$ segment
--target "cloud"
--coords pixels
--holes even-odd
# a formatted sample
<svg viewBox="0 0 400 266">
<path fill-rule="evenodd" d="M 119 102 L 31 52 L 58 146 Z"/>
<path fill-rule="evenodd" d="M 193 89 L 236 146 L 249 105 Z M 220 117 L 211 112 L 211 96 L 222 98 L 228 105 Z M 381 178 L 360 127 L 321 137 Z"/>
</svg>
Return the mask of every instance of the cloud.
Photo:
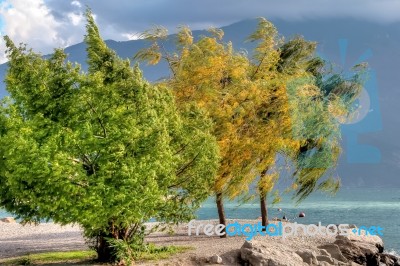
<svg viewBox="0 0 400 266">
<path fill-rule="evenodd" d="M 79 7 L 79 8 L 83 6 L 82 5 L 79 1 L 73 1 L 72 0 L 71 5 Z"/>
<path fill-rule="evenodd" d="M 113 25 L 114 29 L 125 32 L 142 30 L 154 24 L 161 24 L 169 28 L 174 28 L 180 24 L 188 24 L 194 28 L 205 24 L 219 26 L 225 25 L 240 20 L 262 16 L 272 19 L 301 20 L 299 19 L 318 18 L 347 17 L 385 22 L 400 21 L 400 1 L 396 0 L 304 0 L 248 0 L 244 1 L 234 0 L 208 0 L 198 1 L 176 0 L 172 1 L 164 0 L 140 1 L 125 0 L 113 1 L 81 0 L 82 5 L 89 5 L 97 15 L 98 14 L 104 24 Z M 60 5 L 65 6 L 61 1 L 51 0 L 48 5 L 55 9 L 60 9 Z"/>
<path fill-rule="evenodd" d="M 51 52 L 51 48 L 69 45 L 82 41 L 84 33 L 84 13 L 86 6 L 90 6 L 95 14 L 103 36 L 106 39 L 123 40 L 134 39 L 137 32 L 141 32 L 151 27 L 155 24 L 162 25 L 172 31 L 179 25 L 187 25 L 194 29 L 201 29 L 213 26 L 223 26 L 240 20 L 262 16 L 269 19 L 298 20 L 326 18 L 343 18 L 347 17 L 384 23 L 400 22 L 400 1 L 396 0 L 302 0 L 249 0 L 245 1 L 233 0 L 209 0 L 197 1 L 177 0 L 171 1 L 163 0 L 141 1 L 124 0 L 112 1 L 86 0 L 72 0 L 68 1 L 50 0 L 3 0 L 0 5 L 0 16 L 5 25 L 2 30 L 17 42 L 27 42 L 32 47 L 44 53 Z"/>
<path fill-rule="evenodd" d="M 57 31 L 58 24 L 50 14 L 49 10 L 42 1 L 24 1 L 17 0 L 13 1 L 5 1 L 0 4 L 0 13 L 4 24 L 2 33 L 8 35 L 17 43 L 27 41 L 34 46 L 41 47 L 49 46 L 59 42 L 59 39 Z M 4 44 L 2 43 L 2 52 L 4 55 Z"/>
<path fill-rule="evenodd" d="M 32 48 L 45 54 L 51 52 L 54 48 L 67 46 L 82 40 L 83 29 L 84 21 L 81 13 L 72 10 L 66 15 L 64 20 L 55 17 L 53 13 L 43 0 L 7 0 L 0 3 L 0 15 L 4 24 L 2 30 L 2 34 L 7 35 L 16 43 L 27 43 Z M 4 41 L 0 40 L 0 61 L 5 61 L 5 48 Z"/>
<path fill-rule="evenodd" d="M 107 39 L 123 40 L 128 39 L 131 33 L 141 32 L 151 27 L 155 24 L 164 26 L 171 31 L 175 30 L 178 25 L 187 25 L 194 29 L 202 29 L 212 26 L 218 27 L 230 24 L 241 20 L 263 16 L 269 19 L 298 20 L 325 18 L 341 18 L 348 17 L 384 23 L 400 21 L 400 1 L 396 0 L 302 0 L 248 0 L 244 1 L 236 0 L 208 0 L 198 1 L 176 0 L 172 1 L 164 0 L 141 1 L 123 0 L 114 1 L 80 0 L 79 7 L 90 6 L 94 13 L 98 15 L 98 20 L 103 36 Z M 75 7 L 66 1 L 48 0 L 48 7 L 62 17 Z"/>
</svg>

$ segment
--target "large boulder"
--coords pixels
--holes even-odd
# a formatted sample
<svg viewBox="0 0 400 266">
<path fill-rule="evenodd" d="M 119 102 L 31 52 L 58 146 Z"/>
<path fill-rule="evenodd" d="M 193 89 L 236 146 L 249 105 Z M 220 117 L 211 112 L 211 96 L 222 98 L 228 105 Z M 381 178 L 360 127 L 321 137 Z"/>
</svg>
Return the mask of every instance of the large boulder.
<svg viewBox="0 0 400 266">
<path fill-rule="evenodd" d="M 382 253 L 384 254 L 380 254 L 380 262 L 384 264 L 384 265 L 391 266 L 400 266 L 400 258 L 395 256 L 391 254 Z"/>
<path fill-rule="evenodd" d="M 382 240 L 378 237 L 368 236 L 356 236 L 352 235 L 346 236 L 342 236 L 338 235 L 334 243 L 339 247 L 340 251 L 345 258 L 356 263 L 364 265 L 378 265 L 381 259 L 380 254 L 383 250 L 383 244 Z"/>
<path fill-rule="evenodd" d="M 316 253 L 313 251 L 307 250 L 303 250 L 305 251 L 297 251 L 296 254 L 297 254 L 302 258 L 303 262 L 304 262 L 310 265 L 316 265 L 318 264 L 317 257 Z"/>
<path fill-rule="evenodd" d="M 247 265 L 256 266 L 304 266 L 309 264 L 305 263 L 301 257 L 292 250 L 284 245 L 280 245 L 264 246 L 261 242 L 254 240 L 250 241 L 245 241 L 241 248 L 241 258 Z"/>
<path fill-rule="evenodd" d="M 377 248 L 379 253 L 382 253 L 384 249 L 384 245 L 383 241 L 379 236 L 365 235 L 360 235 L 350 234 L 346 236 L 341 236 L 339 235 L 335 238 L 338 239 L 346 239 L 356 243 L 358 245 L 361 243 L 374 246 Z"/>
<path fill-rule="evenodd" d="M 348 261 L 346 257 L 342 254 L 338 245 L 334 244 L 328 244 L 317 247 L 321 250 L 324 250 L 333 258 L 337 260 L 342 262 L 346 262 Z"/>
<path fill-rule="evenodd" d="M 318 261 L 321 262 L 325 262 L 331 265 L 334 265 L 335 264 L 335 260 L 332 257 L 324 255 L 318 255 L 317 258 Z"/>
<path fill-rule="evenodd" d="M 320 241 L 318 245 L 310 245 L 311 241 L 303 244 L 297 239 L 292 242 L 284 241 L 258 241 L 259 240 L 245 241 L 240 250 L 240 258 L 242 265 L 255 266 L 303 266 L 301 265 L 324 266 L 332 265 L 339 266 L 400 266 L 400 259 L 393 255 L 383 253 L 383 243 L 382 239 L 376 236 L 355 235 L 343 236 L 338 235 L 335 239 Z"/>
</svg>

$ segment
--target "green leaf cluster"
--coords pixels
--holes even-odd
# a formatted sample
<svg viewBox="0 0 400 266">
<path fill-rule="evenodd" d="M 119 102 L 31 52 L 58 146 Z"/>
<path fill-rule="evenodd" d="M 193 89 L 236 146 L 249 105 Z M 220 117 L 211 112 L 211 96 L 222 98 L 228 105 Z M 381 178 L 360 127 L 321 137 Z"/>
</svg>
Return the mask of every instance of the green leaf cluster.
<svg viewBox="0 0 400 266">
<path fill-rule="evenodd" d="M 17 47 L 9 38 L 5 37 L 9 62 L 6 84 L 10 97 L 2 101 L 0 107 L 0 206 L 13 213 L 25 222 L 37 222 L 50 219 L 59 224 L 77 223 L 82 227 L 87 237 L 97 239 L 97 248 L 105 238 L 131 239 L 139 232 L 143 223 L 153 219 L 165 222 L 176 222 L 189 220 L 200 203 L 209 195 L 219 163 L 217 142 L 211 133 L 212 123 L 205 113 L 194 105 L 178 108 L 171 90 L 166 85 L 152 85 L 145 81 L 138 66 L 131 67 L 129 60 L 122 60 L 104 42 L 89 10 L 86 35 L 88 71 L 84 72 L 76 65 L 66 61 L 66 54 L 61 50 L 56 50 L 52 56 L 46 59 L 22 45 Z"/>
</svg>

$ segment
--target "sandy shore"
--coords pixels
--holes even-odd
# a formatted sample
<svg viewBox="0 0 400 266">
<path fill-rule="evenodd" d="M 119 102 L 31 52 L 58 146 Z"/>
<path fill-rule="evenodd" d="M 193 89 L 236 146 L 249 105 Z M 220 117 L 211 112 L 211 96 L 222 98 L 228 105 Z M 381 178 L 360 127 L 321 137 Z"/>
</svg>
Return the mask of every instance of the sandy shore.
<svg viewBox="0 0 400 266">
<path fill-rule="evenodd" d="M 88 248 L 82 235 L 81 229 L 77 226 L 61 226 L 50 223 L 41 224 L 37 226 L 28 225 L 24 226 L 17 224 L 0 223 L 0 259 L 33 253 L 49 251 L 80 250 L 86 250 Z M 188 236 L 187 224 L 184 224 L 174 228 L 175 234 L 159 233 L 153 233 L 147 237 L 147 241 L 155 243 L 159 245 L 180 245 L 193 247 L 193 249 L 178 255 L 167 262 L 158 262 L 157 265 L 198 265 L 214 254 L 221 256 L 224 260 L 232 257 L 243 244 L 246 238 L 242 237 L 230 237 L 222 239 L 217 236 L 210 237 L 203 234 L 198 236 Z M 272 245 L 279 242 L 296 249 L 299 247 L 313 249 L 317 246 L 322 244 L 329 243 L 333 239 L 316 237 L 292 237 L 285 239 L 278 237 L 258 236 L 254 239 L 264 242 L 268 245 Z M 228 220 L 228 223 L 238 221 L 242 224 L 247 223 L 257 223 L 257 220 Z M 209 221 L 198 221 L 198 223 L 209 223 L 218 224 L 214 219 Z M 155 265 L 154 262 L 149 263 L 142 263 L 139 265 Z"/>
<path fill-rule="evenodd" d="M 82 236 L 80 228 L 76 226 L 61 226 L 51 223 L 44 223 L 37 226 L 29 225 L 23 226 L 17 223 L 13 224 L 7 223 L 0 223 L 0 259 L 5 258 L 13 257 L 30 253 L 35 253 L 49 251 L 80 250 L 88 249 Z"/>
</svg>

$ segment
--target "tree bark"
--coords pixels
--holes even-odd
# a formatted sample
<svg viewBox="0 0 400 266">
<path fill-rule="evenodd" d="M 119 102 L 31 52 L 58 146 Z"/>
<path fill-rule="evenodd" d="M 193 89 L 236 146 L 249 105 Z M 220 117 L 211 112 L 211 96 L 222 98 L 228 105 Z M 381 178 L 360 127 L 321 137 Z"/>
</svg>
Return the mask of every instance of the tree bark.
<svg viewBox="0 0 400 266">
<path fill-rule="evenodd" d="M 226 220 L 224 208 L 223 203 L 223 197 L 222 193 L 217 193 L 216 196 L 216 201 L 218 212 L 219 219 L 219 223 L 225 225 L 226 227 Z M 222 231 L 223 235 L 219 236 L 222 238 L 226 238 L 226 232 L 225 227 Z"/>
<path fill-rule="evenodd" d="M 114 248 L 110 246 L 110 244 L 106 241 L 105 236 L 99 236 L 98 239 L 98 244 L 96 248 L 97 256 L 97 260 L 100 262 L 108 263 L 109 262 L 115 262 L 116 258 L 115 256 L 115 252 Z"/>
<path fill-rule="evenodd" d="M 266 194 L 261 193 L 260 196 L 260 206 L 261 212 L 262 224 L 263 228 L 262 231 L 266 231 L 266 226 L 267 226 L 269 222 L 268 221 L 267 202 L 266 201 Z"/>
</svg>

